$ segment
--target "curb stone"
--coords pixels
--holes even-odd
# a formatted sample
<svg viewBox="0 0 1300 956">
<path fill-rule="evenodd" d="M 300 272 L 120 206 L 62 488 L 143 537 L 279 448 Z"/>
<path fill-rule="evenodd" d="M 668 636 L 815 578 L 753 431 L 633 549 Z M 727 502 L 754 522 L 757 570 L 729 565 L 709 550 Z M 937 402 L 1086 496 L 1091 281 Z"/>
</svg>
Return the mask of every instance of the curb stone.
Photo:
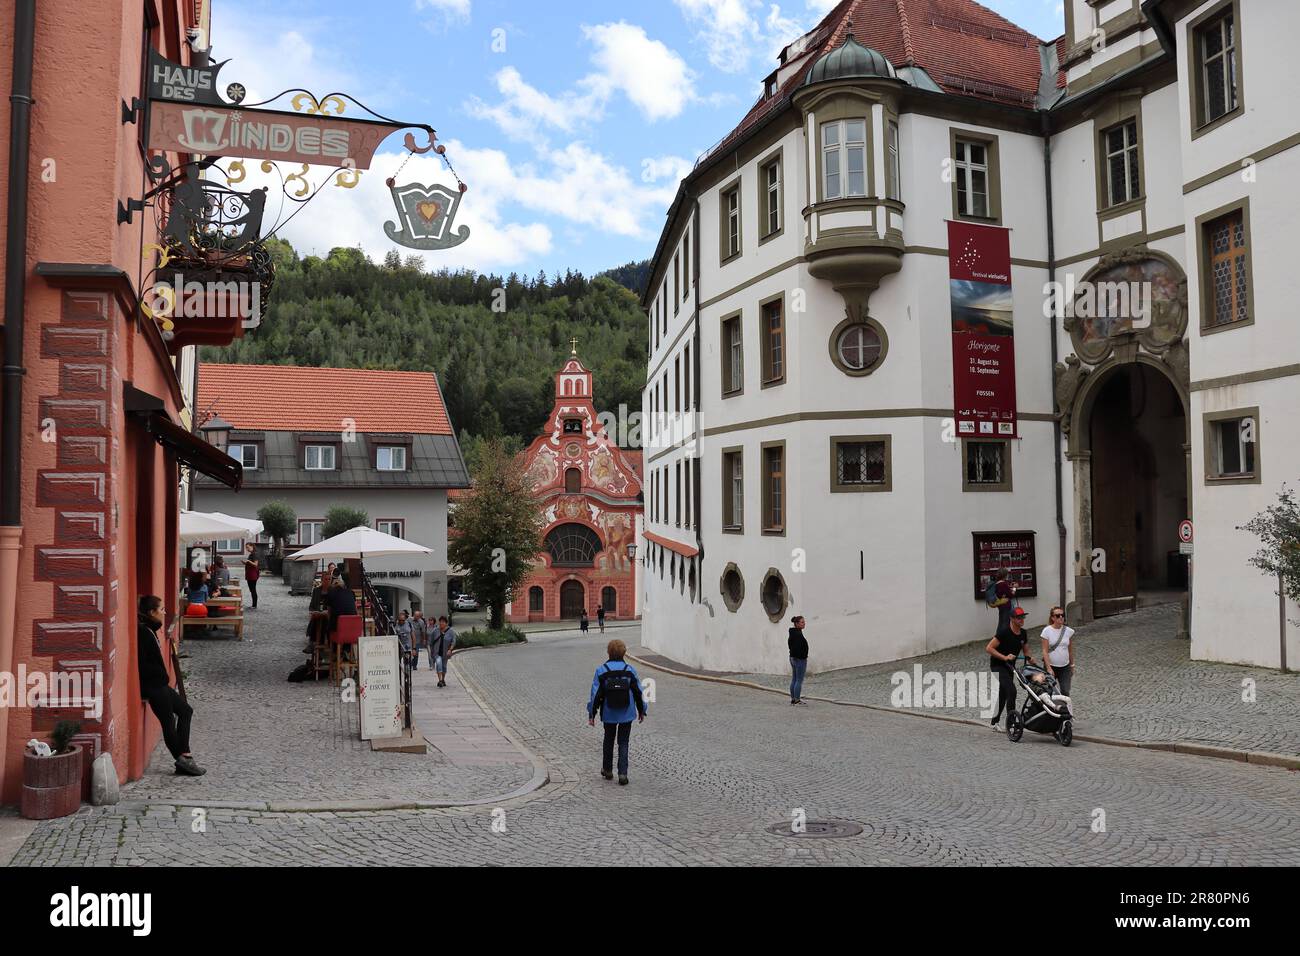
<svg viewBox="0 0 1300 956">
<path fill-rule="evenodd" d="M 1146 742 L 1075 733 L 1073 740 L 1110 746 L 1125 747 L 1167 752 L 1181 755 L 1231 760 L 1257 765 L 1300 771 L 1300 758 L 1276 753 L 1243 750 L 1182 742 Z M 841 706 L 862 708 L 897 715 L 935 720 L 975 727 L 986 726 L 983 721 L 948 715 L 926 713 L 913 710 L 808 695 L 809 700 Z M 629 652 L 626 657 L 641 665 L 679 677 L 752 689 L 785 696 L 788 691 L 734 678 L 709 676 L 674 669 L 650 662 Z"/>
</svg>

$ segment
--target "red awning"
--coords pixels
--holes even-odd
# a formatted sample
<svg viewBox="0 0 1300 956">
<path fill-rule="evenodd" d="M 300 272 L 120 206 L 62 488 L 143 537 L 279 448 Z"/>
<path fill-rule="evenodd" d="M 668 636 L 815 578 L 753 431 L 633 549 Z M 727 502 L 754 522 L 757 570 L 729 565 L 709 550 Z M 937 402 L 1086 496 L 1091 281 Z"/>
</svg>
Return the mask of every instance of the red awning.
<svg viewBox="0 0 1300 956">
<path fill-rule="evenodd" d="M 644 532 L 644 538 L 684 557 L 693 557 L 699 554 L 699 549 L 693 546 L 681 543 L 666 537 L 649 532 Z"/>
</svg>

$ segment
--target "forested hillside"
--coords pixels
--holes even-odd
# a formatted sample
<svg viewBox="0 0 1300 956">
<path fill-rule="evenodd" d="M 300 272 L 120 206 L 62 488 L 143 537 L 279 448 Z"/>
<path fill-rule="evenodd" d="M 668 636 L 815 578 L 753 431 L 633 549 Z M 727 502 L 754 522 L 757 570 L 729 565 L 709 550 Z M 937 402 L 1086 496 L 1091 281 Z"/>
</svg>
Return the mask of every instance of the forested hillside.
<svg viewBox="0 0 1300 956">
<path fill-rule="evenodd" d="M 589 279 L 578 273 L 530 277 L 483 275 L 468 271 L 426 273 L 419 257 L 400 258 L 394 251 L 381 263 L 373 263 L 358 249 L 335 248 L 326 258 L 300 258 L 288 243 L 272 239 L 277 275 L 259 327 L 227 348 L 203 348 L 202 361 L 437 371 L 455 429 L 476 437 L 515 436 L 526 443 L 539 431 L 553 400 L 553 376 L 569 353 L 571 338 L 577 337 L 580 358 L 594 373 L 597 410 L 618 413 L 620 403 L 638 411 L 646 363 L 646 321 L 634 293 L 607 275 Z M 618 270 L 634 281 L 637 263 Z"/>
</svg>

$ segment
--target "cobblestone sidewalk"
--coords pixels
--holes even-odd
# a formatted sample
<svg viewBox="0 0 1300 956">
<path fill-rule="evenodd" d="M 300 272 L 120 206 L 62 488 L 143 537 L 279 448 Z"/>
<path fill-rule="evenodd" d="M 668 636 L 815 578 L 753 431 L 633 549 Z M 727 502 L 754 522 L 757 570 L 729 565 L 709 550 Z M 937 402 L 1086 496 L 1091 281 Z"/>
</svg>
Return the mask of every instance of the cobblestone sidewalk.
<svg viewBox="0 0 1300 956">
<path fill-rule="evenodd" d="M 382 801 L 470 802 L 511 792 L 533 776 L 530 762 L 511 748 L 505 759 L 469 760 L 434 749 L 423 755 L 372 752 L 357 736 L 355 707 L 343 706 L 329 681 L 288 683 L 288 673 L 305 660 L 307 598 L 292 596 L 280 579 L 267 576 L 259 582 L 259 609 L 245 609 L 244 641 L 236 642 L 219 629 L 209 638 L 187 638 L 181 648 L 189 698 L 195 709 L 191 745 L 198 761 L 209 770 L 205 777 L 175 777 L 171 757 L 160 743 L 143 778 L 123 788 L 123 801 L 191 805 L 196 801 L 268 803 Z M 486 720 L 470 699 L 472 709 L 444 715 L 423 705 L 435 689 L 422 671 L 416 685 L 416 705 L 424 714 L 419 730 L 436 734 L 449 720 Z"/>
<path fill-rule="evenodd" d="M 1075 638 L 1077 669 L 1071 690 L 1076 713 L 1076 733 L 1147 742 L 1182 742 L 1295 756 L 1300 753 L 1300 675 L 1259 668 L 1189 660 L 1189 643 L 1176 637 L 1179 607 L 1167 604 L 1101 620 L 1081 628 Z M 814 623 L 805 632 L 810 644 L 810 666 L 803 693 L 810 699 L 824 698 L 889 707 L 894 686 L 891 676 L 901 671 L 912 677 L 916 664 L 925 672 L 988 671 L 984 640 L 920 657 L 817 674 L 817 631 Z M 726 676 L 775 688 L 788 689 L 789 676 L 732 672 Z M 942 713 L 969 718 L 979 717 L 978 707 L 945 709 Z M 1034 630 L 1031 653 L 1041 658 L 1041 645 Z M 652 650 L 637 647 L 633 654 L 655 656 Z M 1242 700 L 1247 688 L 1254 690 L 1254 702 Z"/>
</svg>

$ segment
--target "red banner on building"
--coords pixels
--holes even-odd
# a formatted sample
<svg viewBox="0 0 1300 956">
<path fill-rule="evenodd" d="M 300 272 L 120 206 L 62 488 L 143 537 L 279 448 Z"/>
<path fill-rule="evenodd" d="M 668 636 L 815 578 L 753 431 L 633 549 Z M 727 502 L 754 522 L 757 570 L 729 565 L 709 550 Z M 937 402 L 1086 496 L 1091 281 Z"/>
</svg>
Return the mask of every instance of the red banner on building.
<svg viewBox="0 0 1300 956">
<path fill-rule="evenodd" d="M 948 227 L 954 380 L 954 403 L 957 434 L 964 437 L 1018 437 L 1017 428 L 1012 294 L 1008 229 L 950 221 Z"/>
</svg>

